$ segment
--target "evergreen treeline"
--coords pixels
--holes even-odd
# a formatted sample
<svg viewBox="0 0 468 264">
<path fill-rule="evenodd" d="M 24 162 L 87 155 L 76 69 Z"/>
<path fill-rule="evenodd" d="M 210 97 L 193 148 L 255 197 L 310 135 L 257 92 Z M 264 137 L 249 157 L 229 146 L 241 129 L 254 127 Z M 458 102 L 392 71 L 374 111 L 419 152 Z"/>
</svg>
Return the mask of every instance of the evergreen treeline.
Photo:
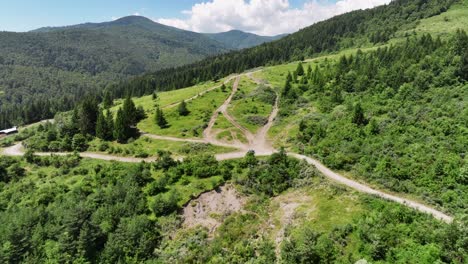
<svg viewBox="0 0 468 264">
<path fill-rule="evenodd" d="M 0 128 L 29 123 L 53 117 L 54 113 L 72 109 L 87 93 L 97 97 L 107 85 L 151 71 L 190 63 L 230 50 L 222 44 L 213 40 L 202 34 L 180 30 L 159 24 L 142 17 L 125 17 L 112 22 L 104 23 L 77 25 L 72 27 L 42 29 L 35 32 L 16 33 L 10 32 L 0 32 Z"/>
<path fill-rule="evenodd" d="M 108 107 L 101 108 L 95 97 L 87 96 L 81 103 L 77 105 L 71 113 L 63 113 L 57 116 L 54 124 L 39 125 L 39 131 L 27 139 L 24 144 L 30 149 L 36 151 L 85 151 L 88 147 L 87 142 L 93 138 L 96 137 L 106 141 L 111 141 L 115 140 L 121 143 L 125 143 L 131 138 L 135 138 L 139 136 L 139 131 L 135 128 L 138 122 L 146 117 L 143 107 L 136 107 L 132 99 L 128 96 L 124 101 L 123 106 L 119 108 L 114 116 Z"/>
<path fill-rule="evenodd" d="M 88 93 L 94 96 L 100 96 L 104 86 L 111 92 L 112 98 L 122 98 L 129 94 L 139 96 L 159 91 L 171 90 L 191 86 L 200 82 L 220 78 L 230 74 L 265 65 L 303 59 L 320 53 L 334 51 L 359 44 L 370 42 L 376 43 L 387 41 L 400 27 L 410 25 L 419 19 L 437 15 L 447 10 L 455 0 L 395 0 L 388 5 L 366 10 L 354 11 L 313 25 L 278 41 L 249 49 L 212 57 L 190 65 L 160 71 L 117 84 L 111 82 L 147 70 L 142 62 L 153 56 L 130 61 L 124 64 L 108 65 L 101 52 L 95 54 L 90 49 L 90 61 L 82 61 L 75 63 L 68 58 L 61 58 L 60 53 L 44 54 L 44 61 L 52 63 L 63 62 L 55 68 L 49 68 L 45 71 L 29 67 L 30 64 L 43 63 L 28 60 L 23 58 L 9 58 L 22 53 L 12 53 L 8 57 L 0 56 L 0 75 L 0 86 L 15 88 L 5 90 L 5 97 L 0 103 L 0 127 L 29 123 L 52 117 L 56 112 L 71 109 L 80 101 L 83 95 Z M 21 46 L 33 43 L 37 53 L 43 53 L 50 44 L 46 41 L 35 41 L 33 37 L 12 34 L 8 39 L 16 40 L 23 38 Z M 90 36 L 83 36 L 83 29 L 74 29 L 67 33 L 59 31 L 47 33 L 83 38 L 94 42 Z M 25 62 L 20 66 L 10 64 L 17 60 Z M 81 71 L 71 72 L 69 68 L 82 67 Z M 112 51 L 116 47 L 106 47 L 104 51 Z M 58 39 L 54 45 L 62 43 Z M 66 52 L 77 52 L 72 49 Z M 47 96 L 37 96 L 42 93 Z M 96 40 L 102 36 L 95 36 Z"/>
<path fill-rule="evenodd" d="M 361 43 L 372 42 L 383 42 L 387 40 L 401 27 L 411 25 L 419 19 L 434 16 L 446 11 L 456 0 L 396 0 L 385 6 L 376 7 L 372 9 L 355 11 L 320 22 L 275 42 L 265 44 L 253 48 L 212 57 L 193 64 L 171 69 L 162 70 L 157 72 L 133 79 L 112 88 L 114 97 L 121 97 L 128 93 L 138 96 L 151 93 L 155 90 L 171 90 L 191 86 L 199 82 L 221 78 L 230 74 L 265 65 L 282 63 L 294 60 L 301 60 L 305 57 L 313 56 L 319 53 L 335 51 Z"/>
<path fill-rule="evenodd" d="M 352 171 L 356 175 L 375 182 L 394 191 L 421 195 L 428 201 L 455 212 L 466 210 L 468 186 L 468 165 L 465 154 L 468 143 L 466 105 L 468 78 L 468 35 L 459 30 L 451 40 L 443 41 L 425 35 L 420 38 L 410 38 L 404 43 L 367 53 L 358 52 L 350 56 L 343 56 L 336 61 L 325 61 L 314 68 L 308 68 L 301 78 L 302 65 L 292 74 L 288 74 L 282 93 L 280 117 L 295 116 L 294 111 L 304 107 L 304 102 L 309 102 L 317 111 L 303 118 L 299 125 L 299 133 L 295 140 L 305 153 L 319 156 L 326 164 L 334 169 Z"/>
</svg>

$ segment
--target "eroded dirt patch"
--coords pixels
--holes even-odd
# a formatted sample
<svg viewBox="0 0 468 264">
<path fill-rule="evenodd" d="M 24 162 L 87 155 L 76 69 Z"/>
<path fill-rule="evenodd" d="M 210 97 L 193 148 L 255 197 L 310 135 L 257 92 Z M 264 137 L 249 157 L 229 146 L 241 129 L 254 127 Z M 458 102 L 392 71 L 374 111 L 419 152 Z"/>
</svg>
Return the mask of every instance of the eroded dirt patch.
<svg viewBox="0 0 468 264">
<path fill-rule="evenodd" d="M 298 191 L 285 194 L 279 196 L 273 199 L 272 204 L 272 208 L 277 208 L 276 211 L 273 211 L 271 222 L 276 222 L 276 225 L 272 223 L 270 227 L 272 227 L 274 231 L 274 239 L 276 246 L 275 252 L 278 257 L 280 256 L 281 243 L 283 242 L 285 235 L 285 230 L 289 225 L 293 225 L 296 215 L 297 209 L 300 207 L 304 207 L 308 209 L 303 212 L 307 215 L 315 210 L 312 199 L 310 196 L 305 193 Z"/>
<path fill-rule="evenodd" d="M 196 199 L 192 200 L 183 210 L 183 217 L 184 219 L 183 226 L 190 228 L 198 226 L 202 226 L 208 228 L 209 232 L 212 233 L 216 230 L 216 228 L 222 224 L 224 218 L 233 213 L 240 211 L 243 207 L 245 205 L 246 199 L 240 195 L 232 185 L 227 185 L 218 188 L 210 192 L 205 193 L 201 195 Z"/>
</svg>

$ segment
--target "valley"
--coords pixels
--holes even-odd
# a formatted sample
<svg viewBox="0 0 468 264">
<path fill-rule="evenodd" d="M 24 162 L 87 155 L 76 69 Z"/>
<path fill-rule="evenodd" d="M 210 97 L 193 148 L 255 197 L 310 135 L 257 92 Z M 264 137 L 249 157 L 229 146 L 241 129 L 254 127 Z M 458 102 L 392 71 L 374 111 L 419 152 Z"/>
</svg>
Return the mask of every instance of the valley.
<svg viewBox="0 0 468 264">
<path fill-rule="evenodd" d="M 8 263 L 309 263 L 465 263 L 468 259 L 467 229 L 468 175 L 467 158 L 468 38 L 465 29 L 468 6 L 466 1 L 413 1 L 397 0 L 387 5 L 348 13 L 313 25 L 274 42 L 205 59 L 189 65 L 145 74 L 108 87 L 102 95 L 84 94 L 76 106 L 56 112 L 54 118 L 19 128 L 19 133 L 0 137 L 0 222 L 0 260 Z M 43 28 L 44 32 L 60 31 L 64 28 Z M 85 24 L 78 27 L 95 27 Z"/>
</svg>

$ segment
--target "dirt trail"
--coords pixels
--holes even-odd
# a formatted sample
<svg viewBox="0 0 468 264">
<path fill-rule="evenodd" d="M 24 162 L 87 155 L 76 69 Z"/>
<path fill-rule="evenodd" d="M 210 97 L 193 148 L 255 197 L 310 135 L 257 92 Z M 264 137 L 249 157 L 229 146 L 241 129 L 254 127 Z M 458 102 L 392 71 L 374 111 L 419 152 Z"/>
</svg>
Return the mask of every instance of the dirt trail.
<svg viewBox="0 0 468 264">
<path fill-rule="evenodd" d="M 9 156 L 22 156 L 24 155 L 24 151 L 22 143 L 18 143 L 14 145 L 3 149 L 2 154 L 2 155 Z"/>
<path fill-rule="evenodd" d="M 222 85 L 222 84 L 220 85 L 214 86 L 203 91 L 194 96 L 184 100 L 186 102 L 188 102 L 194 100 L 207 93 L 221 87 Z M 181 102 L 177 102 L 164 106 L 163 109 L 172 108 L 179 105 L 180 103 Z M 222 83 L 226 85 L 227 84 L 231 81 L 239 76 L 240 75 L 234 75 L 225 80 L 225 81 Z"/>
<path fill-rule="evenodd" d="M 275 151 L 270 141 L 267 140 L 267 136 L 268 132 L 273 125 L 274 121 L 276 118 L 279 111 L 279 96 L 277 93 L 275 103 L 272 110 L 268 118 L 267 124 L 266 124 L 261 128 L 258 131 L 255 135 L 254 138 L 252 149 L 259 153 L 269 153 Z M 254 77 L 253 72 L 246 75 L 257 84 L 263 84 L 268 86 L 273 89 L 271 85 L 263 80 Z"/>
<path fill-rule="evenodd" d="M 202 139 L 183 138 L 172 137 L 168 136 L 162 136 L 151 134 L 146 133 L 142 132 L 141 135 L 146 137 L 158 140 L 164 140 L 177 142 L 181 142 L 200 143 L 206 143 L 206 141 Z"/>
<path fill-rule="evenodd" d="M 215 145 L 241 149 L 238 152 L 226 153 L 216 155 L 216 160 L 222 160 L 235 159 L 244 157 L 248 150 L 254 150 L 256 155 L 263 156 L 270 155 L 276 151 L 267 140 L 267 132 L 271 127 L 278 112 L 278 95 L 276 100 L 275 105 L 266 125 L 260 129 L 256 135 L 252 135 L 249 131 L 241 126 L 227 113 L 227 109 L 238 87 L 240 77 L 245 75 L 257 82 L 264 82 L 251 76 L 257 71 L 231 77 L 236 78 L 231 95 L 228 98 L 223 104 L 213 115 L 206 130 L 203 132 L 204 140 L 192 139 L 183 139 L 146 134 L 145 136 L 158 139 L 186 142 L 209 143 Z M 430 214 L 436 218 L 448 223 L 453 221 L 452 217 L 432 208 L 418 202 L 403 198 L 377 190 L 353 180 L 347 178 L 339 174 L 334 172 L 315 159 L 302 155 L 294 153 L 288 153 L 289 156 L 304 160 L 308 163 L 314 166 L 328 178 L 358 191 L 370 194 L 399 203 L 424 213 Z M 220 142 L 212 132 L 213 127 L 220 112 L 235 126 L 242 130 L 249 142 L 248 145 L 239 143 L 231 144 Z M 138 162 L 145 161 L 149 162 L 154 161 L 154 158 L 144 159 L 139 158 L 123 157 L 95 153 L 85 152 L 80 154 L 81 157 L 92 158 L 104 160 L 112 160 L 124 162 Z M 25 153 L 20 142 L 16 145 L 6 148 L 2 152 L 3 155 L 16 156 L 21 156 Z M 64 155 L 68 153 L 35 153 L 38 155 Z"/>
<path fill-rule="evenodd" d="M 78 155 L 84 158 L 89 158 L 101 160 L 112 161 L 116 161 L 130 163 L 138 163 L 143 161 L 148 162 L 153 162 L 157 159 L 153 157 L 149 158 L 142 159 L 144 158 L 124 157 L 111 155 L 91 152 L 82 152 Z M 7 156 L 23 156 L 25 153 L 22 143 L 18 143 L 5 149 L 4 148 L 1 154 Z M 72 155 L 72 152 L 35 152 L 34 155 L 41 156 L 50 156 L 54 155 L 59 156 Z"/>
<path fill-rule="evenodd" d="M 288 153 L 288 155 L 300 159 L 304 160 L 308 163 L 314 166 L 323 174 L 328 178 L 347 186 L 358 191 L 378 196 L 382 198 L 396 202 L 425 213 L 431 214 L 434 217 L 447 223 L 451 223 L 453 220 L 453 218 L 441 212 L 418 202 L 403 198 L 374 189 L 370 187 L 347 178 L 335 172 L 328 168 L 320 162 L 312 158 L 302 155 L 294 153 Z"/>
<path fill-rule="evenodd" d="M 213 114 L 208 124 L 207 128 L 203 131 L 203 136 L 206 141 L 214 145 L 226 144 L 217 139 L 215 133 L 213 133 L 213 128 L 220 113 L 222 113 L 226 118 L 230 122 L 235 126 L 241 130 L 246 136 L 247 140 L 250 142 L 254 137 L 248 138 L 246 133 L 246 129 L 241 126 L 231 117 L 229 115 L 227 112 L 227 108 L 231 102 L 233 97 L 237 91 L 240 78 L 238 75 L 233 85 L 232 91 L 230 95 L 224 102 Z M 238 143 L 230 145 L 236 148 L 242 149 L 244 150 L 249 148 L 245 144 Z"/>
</svg>

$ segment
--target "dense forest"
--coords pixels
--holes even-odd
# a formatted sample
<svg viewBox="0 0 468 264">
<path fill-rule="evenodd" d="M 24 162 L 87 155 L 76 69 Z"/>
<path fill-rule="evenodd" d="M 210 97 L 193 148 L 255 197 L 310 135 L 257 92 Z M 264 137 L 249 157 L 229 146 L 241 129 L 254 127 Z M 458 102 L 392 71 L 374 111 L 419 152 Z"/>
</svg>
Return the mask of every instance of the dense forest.
<svg viewBox="0 0 468 264">
<path fill-rule="evenodd" d="M 371 43 L 375 44 L 385 42 L 391 38 L 398 29 L 414 27 L 419 19 L 430 17 L 445 12 L 456 0 L 396 0 L 389 4 L 371 9 L 355 11 L 334 17 L 325 21 L 320 22 L 274 42 L 265 44 L 249 49 L 225 54 L 206 59 L 194 64 L 184 66 L 173 69 L 168 69 L 145 75 L 120 84 L 112 89 L 116 98 L 128 93 L 135 95 L 149 94 L 155 90 L 171 90 L 190 86 L 202 81 L 217 79 L 236 72 L 242 72 L 249 69 L 270 64 L 277 64 L 311 57 L 324 53 Z"/>
<path fill-rule="evenodd" d="M 86 24 L 61 28 L 47 28 L 25 33 L 0 32 L 0 127 L 6 127 L 16 124 L 29 123 L 51 117 L 57 112 L 70 109 L 86 94 L 98 95 L 107 86 L 147 72 L 191 63 L 209 56 L 229 51 L 224 45 L 204 35 L 161 25 L 143 17 L 130 16 L 111 22 L 92 24 Z"/>
<path fill-rule="evenodd" d="M 421 38 L 409 37 L 404 44 L 381 48 L 369 53 L 359 52 L 350 56 L 343 56 L 336 61 L 327 60 L 312 68 L 304 69 L 300 63 L 298 69 L 288 76 L 282 91 L 280 118 L 296 117 L 295 112 L 309 104 L 315 108 L 299 122 L 299 132 L 293 142 L 303 152 L 320 158 L 333 169 L 350 171 L 354 174 L 394 191 L 419 195 L 432 204 L 438 205 L 454 213 L 466 213 L 468 185 L 468 162 L 466 156 L 468 111 L 465 103 L 468 96 L 468 35 L 463 31 L 459 31 L 451 40 L 443 41 L 424 34 Z"/>
<path fill-rule="evenodd" d="M 367 10 L 355 11 L 320 22 L 272 43 L 263 44 L 257 47 L 208 58 L 197 63 L 175 68 L 170 68 L 125 81 L 123 77 L 144 72 L 158 66 L 153 63 L 162 63 L 166 66 L 176 66 L 182 64 L 183 60 L 200 58 L 197 54 L 206 56 L 224 50 L 214 44 L 205 41 L 201 44 L 186 36 L 178 44 L 168 40 L 167 35 L 163 35 L 157 50 L 147 44 L 154 40 L 152 34 L 148 35 L 148 23 L 152 22 L 138 20 L 131 31 L 124 30 L 130 22 L 126 19 L 99 26 L 105 28 L 114 25 L 118 28 L 104 43 L 100 42 L 102 29 L 88 30 L 95 24 L 85 24 L 77 28 L 42 29 L 43 33 L 3 33 L 0 49 L 5 50 L 5 55 L 0 56 L 1 91 L 6 99 L 2 101 L 0 116 L 0 127 L 8 127 L 14 124 L 28 123 L 52 117 L 55 112 L 72 108 L 82 97 L 83 93 L 92 93 L 96 96 L 101 96 L 103 90 L 111 91 L 113 98 L 121 98 L 130 94 L 135 96 L 152 93 L 156 90 L 160 91 L 176 89 L 193 85 L 199 82 L 220 78 L 235 72 L 239 72 L 260 66 L 296 60 L 344 48 L 388 41 L 398 29 L 414 27 L 417 20 L 439 14 L 447 10 L 456 0 L 396 0 L 387 5 Z M 107 43 L 121 43 L 120 33 L 144 32 L 143 38 L 136 38 L 132 35 L 126 37 L 128 45 L 115 45 Z M 25 57 L 23 52 L 11 50 L 12 46 L 32 53 Z M 53 35 L 45 41 L 43 34 Z M 53 49 L 65 45 L 72 45 L 67 48 Z M 83 39 L 87 40 L 92 44 L 84 45 Z M 59 54 L 70 54 L 65 58 Z M 136 56 L 124 56 L 130 53 Z M 171 46 L 178 47 L 175 51 Z M 63 36 L 67 39 L 64 44 Z"/>
</svg>

